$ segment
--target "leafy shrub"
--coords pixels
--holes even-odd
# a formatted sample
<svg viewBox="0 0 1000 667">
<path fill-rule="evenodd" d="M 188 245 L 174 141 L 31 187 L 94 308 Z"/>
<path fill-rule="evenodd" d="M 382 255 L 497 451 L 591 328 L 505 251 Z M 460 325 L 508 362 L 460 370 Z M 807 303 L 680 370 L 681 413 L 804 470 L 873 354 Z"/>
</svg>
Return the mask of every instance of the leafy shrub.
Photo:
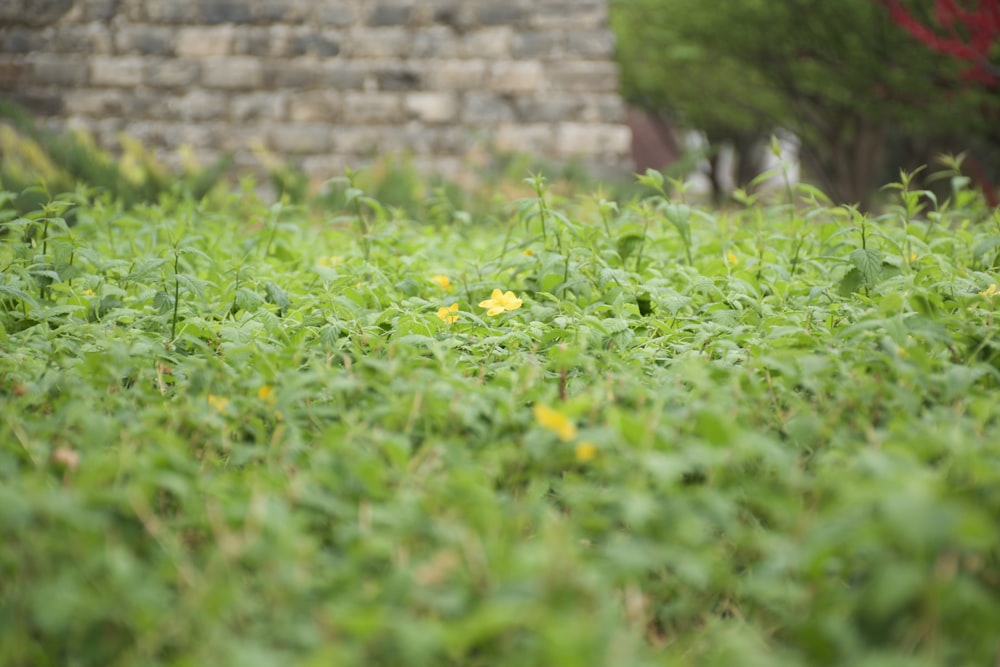
<svg viewBox="0 0 1000 667">
<path fill-rule="evenodd" d="M 135 208 L 79 192 L 7 221 L 0 254 L 0 662 L 7 665 L 258 664 L 339 665 L 784 665 L 985 664 L 995 660 L 1000 604 L 1000 428 L 996 415 L 1000 346 L 995 340 L 1000 220 L 955 172 L 947 201 L 912 189 L 910 174 L 892 188 L 896 204 L 877 216 L 833 206 L 810 187 L 792 193 L 804 202 L 714 212 L 667 195 L 658 173 L 641 177 L 645 195 L 631 203 L 556 198 L 540 176 L 523 183 L 526 194 L 478 220 L 456 215 L 449 224 L 414 224 L 353 183 L 344 189 L 344 209 L 318 218 L 299 207 L 239 197 L 223 207 L 176 193 Z M 67 227 L 62 214 L 74 204 L 77 224 Z"/>
</svg>

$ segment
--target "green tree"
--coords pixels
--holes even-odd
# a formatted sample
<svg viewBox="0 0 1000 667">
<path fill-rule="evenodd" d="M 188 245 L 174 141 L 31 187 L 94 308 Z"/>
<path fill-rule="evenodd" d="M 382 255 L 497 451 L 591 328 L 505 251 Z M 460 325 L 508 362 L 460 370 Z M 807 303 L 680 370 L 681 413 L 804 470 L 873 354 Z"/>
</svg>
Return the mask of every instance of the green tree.
<svg viewBox="0 0 1000 667">
<path fill-rule="evenodd" d="M 738 148 L 780 129 L 795 133 L 801 140 L 800 154 L 805 175 L 839 200 L 867 206 L 877 185 L 893 175 L 890 171 L 916 158 L 927 159 L 934 150 L 959 150 L 988 136 L 997 115 L 997 95 L 960 79 L 961 65 L 928 50 L 898 26 L 881 3 L 871 0 L 783 0 L 730 0 L 725 3 L 693 3 L 686 0 L 612 0 L 612 20 L 617 35 L 624 96 L 633 104 L 655 113 L 667 113 L 681 126 L 703 130 L 711 142 L 729 142 Z"/>
</svg>

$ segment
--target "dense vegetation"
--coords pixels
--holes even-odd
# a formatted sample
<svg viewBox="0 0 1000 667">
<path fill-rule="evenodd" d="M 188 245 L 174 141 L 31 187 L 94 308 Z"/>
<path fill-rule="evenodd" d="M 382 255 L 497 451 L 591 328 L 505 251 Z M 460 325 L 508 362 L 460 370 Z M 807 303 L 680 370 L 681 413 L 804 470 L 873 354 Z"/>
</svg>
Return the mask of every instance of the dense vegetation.
<svg viewBox="0 0 1000 667">
<path fill-rule="evenodd" d="M 805 175 L 838 202 L 873 205 L 873 194 L 902 166 L 910 169 L 933 160 L 938 153 L 968 151 L 970 171 L 992 196 L 1000 174 L 1000 70 L 995 65 L 1000 54 L 1000 13 L 994 0 L 973 3 L 902 0 L 786 0 L 782 2 L 735 0 L 725 3 L 696 3 L 683 0 L 612 0 L 612 17 L 617 36 L 623 95 L 633 104 L 661 118 L 668 127 L 702 131 L 711 143 L 709 157 L 717 156 L 720 145 L 734 146 L 739 157 L 736 184 L 745 187 L 759 171 L 760 148 L 775 131 L 789 132 L 798 139 Z"/>
<path fill-rule="evenodd" d="M 996 326 L 1000 217 L 952 170 L 948 199 L 935 199 L 905 179 L 889 189 L 895 203 L 877 216 L 831 205 L 812 188 L 788 186 L 781 203 L 748 200 L 740 210 L 705 210 L 647 173 L 642 198 L 614 203 L 597 196 L 560 197 L 536 177 L 487 215 L 467 215 L 442 196 L 421 203 L 416 221 L 345 181 L 326 210 L 262 204 L 249 189 L 229 198 L 197 199 L 178 189 L 134 207 L 82 186 L 21 214 L 4 193 L 0 267 L 0 665 L 24 665 L 964 665 L 996 662 L 1000 604 L 1000 430 L 995 403 L 1000 355 Z"/>
</svg>

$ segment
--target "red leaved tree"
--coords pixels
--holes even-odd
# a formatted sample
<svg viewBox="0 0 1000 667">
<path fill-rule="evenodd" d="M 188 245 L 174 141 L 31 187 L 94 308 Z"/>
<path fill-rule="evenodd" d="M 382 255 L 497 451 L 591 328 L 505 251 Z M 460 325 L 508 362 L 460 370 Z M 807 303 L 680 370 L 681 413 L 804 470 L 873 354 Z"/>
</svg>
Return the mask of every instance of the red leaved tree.
<svg viewBox="0 0 1000 667">
<path fill-rule="evenodd" d="M 899 0 L 880 0 L 887 7 L 894 22 L 932 50 L 968 63 L 968 67 L 962 73 L 962 79 L 995 91 L 1000 87 L 1000 68 L 992 59 L 995 44 L 1000 44 L 1000 0 L 977 0 L 974 7 L 969 7 L 969 2 L 961 3 L 957 0 L 935 0 L 933 11 L 934 26 L 920 20 Z M 983 168 L 974 157 L 969 162 L 973 178 L 978 181 L 990 205 L 997 206 L 1000 202 Z"/>
<path fill-rule="evenodd" d="M 894 21 L 913 36 L 935 51 L 967 62 L 971 66 L 964 73 L 965 78 L 982 83 L 991 87 L 1000 83 L 1000 67 L 992 63 L 990 58 L 993 45 L 1000 40 L 1000 0 L 978 0 L 975 8 L 965 7 L 956 0 L 936 0 L 933 13 L 937 26 L 933 27 L 916 18 L 903 4 L 901 0 L 882 0 L 889 10 Z"/>
</svg>

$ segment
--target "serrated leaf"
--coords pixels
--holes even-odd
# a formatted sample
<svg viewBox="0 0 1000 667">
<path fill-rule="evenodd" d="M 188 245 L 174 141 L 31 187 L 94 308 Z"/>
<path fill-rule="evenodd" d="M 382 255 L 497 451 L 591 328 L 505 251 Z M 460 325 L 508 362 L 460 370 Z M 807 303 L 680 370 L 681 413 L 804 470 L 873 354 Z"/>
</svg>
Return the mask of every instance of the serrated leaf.
<svg viewBox="0 0 1000 667">
<path fill-rule="evenodd" d="M 850 254 L 849 258 L 851 262 L 861 275 L 864 286 L 871 288 L 876 284 L 882 275 L 883 261 L 882 253 L 876 250 L 868 249 L 857 249 Z"/>
<path fill-rule="evenodd" d="M 283 290 L 273 282 L 267 281 L 265 285 L 266 301 L 278 306 L 278 314 L 282 316 L 284 312 L 291 304 L 290 300 Z"/>
<path fill-rule="evenodd" d="M 617 242 L 617 249 L 623 263 L 643 244 L 643 236 L 629 233 L 620 237 Z"/>
<path fill-rule="evenodd" d="M 161 315 L 171 311 L 174 305 L 174 297 L 165 291 L 161 290 L 156 292 L 153 298 L 153 306 Z"/>
</svg>

